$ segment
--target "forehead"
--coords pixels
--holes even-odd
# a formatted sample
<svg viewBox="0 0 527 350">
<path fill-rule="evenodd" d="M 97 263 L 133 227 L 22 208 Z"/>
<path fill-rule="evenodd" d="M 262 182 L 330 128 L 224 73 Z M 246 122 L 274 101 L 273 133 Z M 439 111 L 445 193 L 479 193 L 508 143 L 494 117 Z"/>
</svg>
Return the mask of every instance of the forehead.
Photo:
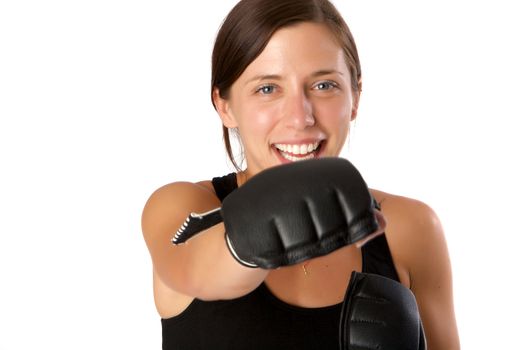
<svg viewBox="0 0 527 350">
<path fill-rule="evenodd" d="M 342 70 L 347 68 L 344 51 L 336 39 L 334 35 L 325 25 L 316 23 L 301 23 L 283 28 L 275 32 L 262 52 L 247 68 L 241 77 L 254 74 L 267 73 L 272 70 L 277 74 L 281 74 L 297 72 L 304 72 L 308 73 L 313 70 L 328 69 Z"/>
</svg>

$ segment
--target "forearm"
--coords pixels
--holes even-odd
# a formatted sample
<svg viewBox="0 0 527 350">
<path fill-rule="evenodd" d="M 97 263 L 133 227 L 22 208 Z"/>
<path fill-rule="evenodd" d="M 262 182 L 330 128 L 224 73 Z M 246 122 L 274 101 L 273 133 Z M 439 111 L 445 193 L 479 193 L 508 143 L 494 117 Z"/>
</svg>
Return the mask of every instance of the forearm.
<svg viewBox="0 0 527 350">
<path fill-rule="evenodd" d="M 224 227 L 221 223 L 210 228 L 191 238 L 183 244 L 175 245 L 171 242 L 173 237 L 190 212 L 205 212 L 222 205 L 213 194 L 199 186 L 185 183 L 176 183 L 162 188 L 154 193 L 146 204 L 142 218 L 142 225 L 143 235 L 151 255 L 154 268 L 158 276 L 166 286 L 182 294 L 203 299 L 226 299 L 233 298 L 246 294 L 258 286 L 268 273 L 264 270 L 246 268 L 235 261 L 227 248 L 224 236 Z"/>
<path fill-rule="evenodd" d="M 223 225 L 219 224 L 192 238 L 184 244 L 176 246 L 170 242 L 170 233 L 163 238 L 159 237 L 155 244 L 154 249 L 156 253 L 152 254 L 154 267 L 160 277 L 166 285 L 178 292 L 205 300 L 230 299 L 245 295 L 257 287 L 267 276 L 268 270 L 244 267 L 234 260 L 225 243 Z"/>
<path fill-rule="evenodd" d="M 268 274 L 269 270 L 245 267 L 237 262 L 227 248 L 225 241 L 223 224 L 219 224 L 189 241 L 180 247 L 181 256 L 175 258 L 179 261 L 174 263 L 174 267 L 181 275 L 182 281 L 187 284 L 187 290 L 183 292 L 204 300 L 231 299 L 242 296 L 250 292 L 260 285 Z"/>
</svg>

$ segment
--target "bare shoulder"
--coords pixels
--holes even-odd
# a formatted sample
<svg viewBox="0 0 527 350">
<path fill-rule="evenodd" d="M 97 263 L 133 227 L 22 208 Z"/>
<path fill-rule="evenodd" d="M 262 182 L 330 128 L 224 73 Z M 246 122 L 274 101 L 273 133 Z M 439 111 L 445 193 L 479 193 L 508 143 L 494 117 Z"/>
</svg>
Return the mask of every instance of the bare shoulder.
<svg viewBox="0 0 527 350">
<path fill-rule="evenodd" d="M 374 197 L 380 205 L 387 222 L 385 234 L 395 263 L 402 280 L 406 280 L 406 285 L 411 285 L 411 275 L 418 273 L 420 268 L 427 268 L 429 262 L 438 255 L 444 255 L 446 247 L 441 223 L 435 211 L 427 204 L 419 200 L 376 190 L 371 190 Z"/>
<path fill-rule="evenodd" d="M 196 212 L 207 211 L 220 205 L 220 203 L 209 181 L 201 181 L 196 183 L 188 182 L 174 182 L 163 186 L 154 191 L 147 201 L 144 208 L 142 216 L 142 226 L 145 239 L 148 245 L 150 239 L 162 232 L 175 232 L 183 220 L 192 211 Z"/>
<path fill-rule="evenodd" d="M 371 190 L 371 192 L 381 207 L 382 212 L 391 220 L 393 224 L 402 225 L 408 225 L 412 228 L 416 228 L 424 226 L 428 227 L 430 226 L 440 225 L 439 220 L 434 210 L 427 204 L 417 199 L 402 196 L 376 190 Z"/>
<path fill-rule="evenodd" d="M 387 224 L 385 233 L 396 268 L 402 283 L 411 289 L 416 297 L 424 327 L 428 344 L 430 349 L 459 349 L 459 337 L 457 331 L 454 308 L 452 286 L 452 274 L 447 244 L 439 218 L 431 207 L 419 200 L 372 190 L 372 194 L 381 205 L 381 210 L 386 218 Z"/>
</svg>

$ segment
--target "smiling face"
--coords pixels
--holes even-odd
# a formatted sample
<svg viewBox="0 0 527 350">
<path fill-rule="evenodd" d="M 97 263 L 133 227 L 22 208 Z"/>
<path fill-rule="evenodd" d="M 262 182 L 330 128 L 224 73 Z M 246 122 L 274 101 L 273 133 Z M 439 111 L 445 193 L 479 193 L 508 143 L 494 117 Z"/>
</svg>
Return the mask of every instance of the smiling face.
<svg viewBox="0 0 527 350">
<path fill-rule="evenodd" d="M 354 117 L 353 99 L 350 72 L 346 63 L 344 52 L 325 25 L 307 22 L 280 29 L 274 34 L 263 51 L 245 70 L 231 87 L 228 99 L 222 99 L 217 90 L 214 94 L 214 101 L 224 125 L 229 128 L 238 128 L 247 163 L 247 175 L 251 176 L 266 168 L 293 161 L 317 157 L 338 156 L 347 137 L 350 122 Z"/>
</svg>

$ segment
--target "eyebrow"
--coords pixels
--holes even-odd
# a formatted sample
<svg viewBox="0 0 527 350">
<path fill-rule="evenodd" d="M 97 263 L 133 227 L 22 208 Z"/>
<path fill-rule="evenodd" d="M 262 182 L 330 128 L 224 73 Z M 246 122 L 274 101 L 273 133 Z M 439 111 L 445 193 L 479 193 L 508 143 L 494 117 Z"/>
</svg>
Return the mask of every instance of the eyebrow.
<svg viewBox="0 0 527 350">
<path fill-rule="evenodd" d="M 343 76 L 344 76 L 344 73 L 333 69 L 330 69 L 326 70 L 320 70 L 315 72 L 310 76 L 315 77 L 317 77 L 325 75 L 336 74 Z"/>
<path fill-rule="evenodd" d="M 246 85 L 250 83 L 255 81 L 270 80 L 280 80 L 283 78 L 281 75 L 275 74 L 266 74 L 262 75 L 258 75 L 246 81 L 245 84 Z M 334 74 L 338 74 L 339 75 L 344 76 L 344 73 L 333 69 L 326 69 L 324 70 L 320 70 L 313 73 L 310 76 L 315 78 L 318 77 L 326 75 Z"/>
<path fill-rule="evenodd" d="M 258 75 L 246 81 L 244 85 L 248 85 L 250 83 L 255 81 L 270 80 L 281 80 L 282 78 L 282 76 L 275 74 L 272 74 L 268 75 Z"/>
</svg>

